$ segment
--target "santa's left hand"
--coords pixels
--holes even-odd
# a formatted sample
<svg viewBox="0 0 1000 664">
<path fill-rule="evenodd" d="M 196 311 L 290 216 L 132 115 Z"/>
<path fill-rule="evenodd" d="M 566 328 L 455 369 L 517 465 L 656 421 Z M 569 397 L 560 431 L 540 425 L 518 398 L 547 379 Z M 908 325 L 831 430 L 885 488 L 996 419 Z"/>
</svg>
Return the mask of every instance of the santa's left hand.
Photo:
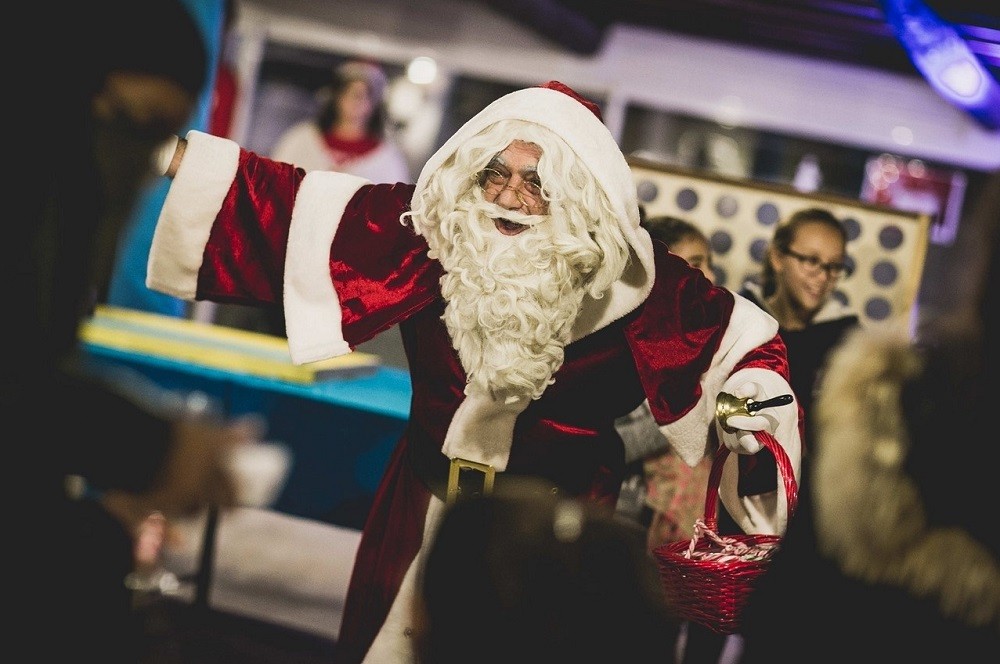
<svg viewBox="0 0 1000 664">
<path fill-rule="evenodd" d="M 776 411 L 781 409 L 776 409 L 751 415 L 733 415 L 728 417 L 725 423 L 726 427 L 719 426 L 720 439 L 732 453 L 753 455 L 760 451 L 763 446 L 753 434 L 757 431 L 767 431 L 773 435 L 777 431 L 779 422 Z M 755 401 L 762 401 L 774 395 L 767 395 L 759 383 L 753 382 L 747 382 L 725 390 L 739 398 L 749 398 Z"/>
</svg>

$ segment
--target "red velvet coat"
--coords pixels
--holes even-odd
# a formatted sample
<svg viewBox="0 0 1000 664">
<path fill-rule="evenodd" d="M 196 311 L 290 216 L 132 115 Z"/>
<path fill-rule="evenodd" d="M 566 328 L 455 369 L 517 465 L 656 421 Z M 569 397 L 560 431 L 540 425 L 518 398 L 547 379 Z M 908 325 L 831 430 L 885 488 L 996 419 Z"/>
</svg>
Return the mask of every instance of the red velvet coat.
<svg viewBox="0 0 1000 664">
<path fill-rule="evenodd" d="M 193 132 L 181 167 L 172 185 L 154 241 L 147 284 L 181 297 L 248 304 L 284 303 L 291 354 L 296 361 L 309 361 L 344 352 L 395 324 L 400 326 L 413 386 L 410 419 L 378 489 L 356 559 L 339 640 L 343 661 L 361 661 L 381 627 L 422 544 L 430 504 L 436 500 L 414 472 L 409 459 L 410 447 L 440 456 L 444 439 L 466 397 L 466 375 L 441 318 L 445 305 L 440 292 L 441 265 L 428 257 L 426 241 L 400 220 L 414 189 L 409 185 L 374 185 L 348 175 L 304 171 L 254 155 L 229 142 Z M 505 472 L 547 476 L 569 493 L 614 504 L 623 474 L 625 452 L 613 422 L 647 399 L 664 433 L 687 457 L 701 458 L 712 419 L 715 393 L 738 371 L 756 377 L 770 374 L 787 389 L 784 347 L 769 316 L 728 290 L 717 287 L 657 243 L 652 291 L 625 316 L 575 337 L 565 348 L 565 361 L 544 393 L 516 416 Z M 798 438 L 784 442 L 797 467 Z"/>
</svg>

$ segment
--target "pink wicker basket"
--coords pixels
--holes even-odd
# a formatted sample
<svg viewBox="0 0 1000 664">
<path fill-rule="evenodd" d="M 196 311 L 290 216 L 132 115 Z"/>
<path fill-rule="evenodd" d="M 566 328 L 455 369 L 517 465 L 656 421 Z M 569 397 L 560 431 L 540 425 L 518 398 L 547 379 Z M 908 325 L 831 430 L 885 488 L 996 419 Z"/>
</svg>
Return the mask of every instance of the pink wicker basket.
<svg viewBox="0 0 1000 664">
<path fill-rule="evenodd" d="M 723 467 L 730 450 L 720 445 L 709 476 L 704 519 L 696 521 L 694 534 L 690 541 L 669 542 L 653 549 L 667 595 L 677 608 L 682 618 L 704 626 L 718 633 L 727 634 L 736 632 L 740 626 L 740 616 L 757 579 L 765 570 L 771 556 L 781 542 L 778 535 L 751 535 L 745 534 L 721 536 L 716 533 L 718 493 Z M 790 461 L 779 443 L 768 432 L 755 432 L 755 437 L 774 454 L 785 491 L 789 516 L 794 513 L 797 502 L 797 487 Z"/>
</svg>

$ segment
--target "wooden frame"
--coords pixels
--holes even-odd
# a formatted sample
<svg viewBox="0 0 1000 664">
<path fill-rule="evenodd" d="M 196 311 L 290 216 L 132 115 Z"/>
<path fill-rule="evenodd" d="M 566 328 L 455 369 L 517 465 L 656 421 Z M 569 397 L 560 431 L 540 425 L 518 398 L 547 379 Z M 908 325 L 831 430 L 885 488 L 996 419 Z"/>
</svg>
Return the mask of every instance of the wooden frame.
<svg viewBox="0 0 1000 664">
<path fill-rule="evenodd" d="M 738 291 L 744 281 L 759 274 L 766 249 L 776 225 L 796 211 L 808 207 L 825 207 L 844 223 L 848 233 L 847 262 L 852 269 L 851 274 L 841 278 L 834 296 L 855 309 L 863 323 L 875 323 L 913 316 L 927 249 L 930 215 L 886 208 L 843 197 L 802 193 L 788 186 L 738 179 L 666 165 L 630 156 L 628 160 L 633 172 L 639 200 L 647 216 L 668 215 L 683 218 L 697 225 L 709 237 L 714 256 L 717 284 Z"/>
</svg>

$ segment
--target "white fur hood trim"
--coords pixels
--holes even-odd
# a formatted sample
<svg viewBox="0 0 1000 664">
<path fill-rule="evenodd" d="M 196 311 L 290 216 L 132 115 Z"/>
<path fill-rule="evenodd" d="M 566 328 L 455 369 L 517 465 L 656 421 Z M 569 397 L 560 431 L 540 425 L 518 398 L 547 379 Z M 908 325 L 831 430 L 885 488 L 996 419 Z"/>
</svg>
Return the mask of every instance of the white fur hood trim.
<svg viewBox="0 0 1000 664">
<path fill-rule="evenodd" d="M 855 310 L 835 297 L 831 296 L 824 303 L 811 321 L 815 324 L 837 320 L 858 315 Z M 762 308 L 769 313 L 773 315 L 764 298 L 761 286 L 755 282 L 749 280 L 743 283 L 742 288 L 751 293 Z"/>
<path fill-rule="evenodd" d="M 515 119 L 533 123 L 546 128 L 562 138 L 601 184 L 620 222 L 621 229 L 632 249 L 635 260 L 623 276 L 601 300 L 585 298 L 581 312 L 572 330 L 571 340 L 577 340 L 621 318 L 639 306 L 651 291 L 654 278 L 654 268 L 652 242 L 647 232 L 640 227 L 636 189 L 632 171 L 613 136 L 601 120 L 575 98 L 557 90 L 536 87 L 518 90 L 497 99 L 463 125 L 428 159 L 417 180 L 414 198 L 418 198 L 430 178 L 462 144 L 491 125 L 502 120 Z"/>
</svg>

